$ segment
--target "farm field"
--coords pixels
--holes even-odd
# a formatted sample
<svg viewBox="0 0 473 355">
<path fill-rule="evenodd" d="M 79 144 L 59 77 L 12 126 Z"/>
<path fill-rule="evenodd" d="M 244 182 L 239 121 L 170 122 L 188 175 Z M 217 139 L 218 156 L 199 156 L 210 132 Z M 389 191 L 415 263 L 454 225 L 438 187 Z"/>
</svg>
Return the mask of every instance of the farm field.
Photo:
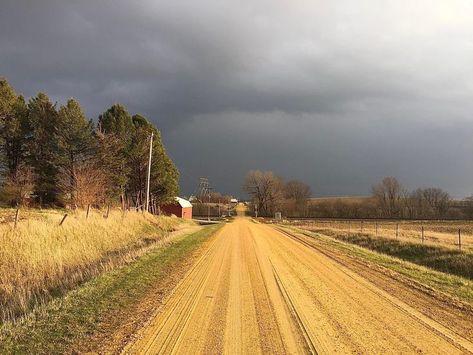
<svg viewBox="0 0 473 355">
<path fill-rule="evenodd" d="M 473 352 L 472 308 L 470 304 L 424 292 L 421 285 L 399 277 L 380 267 L 368 267 L 364 262 L 331 247 L 320 240 L 297 233 L 289 233 L 274 226 L 256 223 L 249 219 L 237 218 L 234 222 L 227 224 L 213 237 L 207 248 L 148 323 L 125 348 L 126 353 L 291 353 L 429 353 L 456 354 Z M 462 279 L 455 279 L 457 283 L 463 283 Z M 465 287 L 472 290 L 467 282 Z"/>
<path fill-rule="evenodd" d="M 336 232 L 349 233 L 362 233 L 374 237 L 390 238 L 402 241 L 416 243 L 424 243 L 428 245 L 440 246 L 455 249 L 459 249 L 459 230 L 461 241 L 461 249 L 473 251 L 473 221 L 437 221 L 381 220 L 377 221 L 373 220 L 326 220 L 322 219 L 306 220 L 296 220 L 285 221 L 284 223 L 314 232 L 322 232 L 328 230 Z M 424 236 L 422 241 L 422 228 Z"/>
</svg>

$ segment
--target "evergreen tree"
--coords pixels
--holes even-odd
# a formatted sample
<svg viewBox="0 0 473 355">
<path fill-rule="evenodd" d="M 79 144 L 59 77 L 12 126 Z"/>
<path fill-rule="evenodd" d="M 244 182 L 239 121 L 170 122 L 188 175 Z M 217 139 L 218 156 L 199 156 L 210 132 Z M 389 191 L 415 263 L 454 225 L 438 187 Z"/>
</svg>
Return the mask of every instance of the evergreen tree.
<svg viewBox="0 0 473 355">
<path fill-rule="evenodd" d="M 13 110 L 14 105 L 17 99 L 17 95 L 13 88 L 10 85 L 6 79 L 0 77 L 0 119 L 2 123 L 7 119 L 12 116 Z"/>
<path fill-rule="evenodd" d="M 0 79 L 0 144 L 4 174 L 6 178 L 15 175 L 17 169 L 20 164 L 24 163 L 25 157 L 27 153 L 26 148 L 27 122 L 27 112 L 26 105 L 22 96 L 18 96 L 13 89 L 5 79 Z"/>
<path fill-rule="evenodd" d="M 167 202 L 174 198 L 178 192 L 178 172 L 172 161 L 168 157 L 161 141 L 160 132 L 144 117 L 140 115 L 134 115 L 132 118 L 134 128 L 132 136 L 132 143 L 129 155 L 130 166 L 132 170 L 130 175 L 128 184 L 129 192 L 134 200 L 143 203 L 146 191 L 146 178 L 148 166 L 149 148 L 149 141 L 151 133 L 154 133 L 151 170 L 150 189 L 150 193 L 157 203 Z"/>
<path fill-rule="evenodd" d="M 57 110 L 46 94 L 40 93 L 25 103 L 23 97 L 17 95 L 5 79 L 0 79 L 0 146 L 4 172 L 3 199 L 18 204 L 29 203 L 32 192 L 38 197 L 38 202 L 50 204 L 59 204 L 62 191 L 62 201 L 75 205 L 82 206 L 93 203 L 100 203 L 105 199 L 111 202 L 119 198 L 124 202 L 127 195 L 136 206 L 143 206 L 145 198 L 150 134 L 154 133 L 150 188 L 151 199 L 157 203 L 169 202 L 178 192 L 178 172 L 172 161 L 167 155 L 161 140 L 160 133 L 146 117 L 138 115 L 131 116 L 122 104 L 114 104 L 99 117 L 96 131 L 92 122 L 88 120 L 76 100 L 70 99 Z"/>
<path fill-rule="evenodd" d="M 117 103 L 112 106 L 100 116 L 98 122 L 99 130 L 107 134 L 114 134 L 121 137 L 126 139 L 129 143 L 128 137 L 130 132 L 133 127 L 132 117 L 128 112 L 125 106 Z"/>
<path fill-rule="evenodd" d="M 64 160 L 60 136 L 60 130 L 63 126 L 60 121 L 60 118 L 55 106 L 50 100 L 47 95 L 40 92 L 37 96 L 29 100 L 28 105 L 28 120 L 31 131 L 31 138 L 29 141 L 29 157 L 34 170 L 35 180 L 35 192 L 38 197 L 40 202 L 45 203 L 54 204 L 58 202 L 58 176 L 60 168 Z"/>
<path fill-rule="evenodd" d="M 100 159 L 108 182 L 108 194 L 109 198 L 114 198 L 119 197 L 123 200 L 130 170 L 128 163 L 132 128 L 133 130 L 132 118 L 124 106 L 119 104 L 115 104 L 99 116 L 97 137 L 99 138 Z"/>
</svg>

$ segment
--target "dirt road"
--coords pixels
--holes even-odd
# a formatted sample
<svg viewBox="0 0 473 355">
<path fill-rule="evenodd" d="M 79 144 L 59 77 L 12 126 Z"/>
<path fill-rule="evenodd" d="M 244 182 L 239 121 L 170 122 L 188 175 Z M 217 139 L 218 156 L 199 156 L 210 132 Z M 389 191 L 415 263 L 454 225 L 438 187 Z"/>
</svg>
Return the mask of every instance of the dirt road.
<svg viewBox="0 0 473 355">
<path fill-rule="evenodd" d="M 384 290 L 333 258 L 304 242 L 278 231 L 270 226 L 254 223 L 248 219 L 240 218 L 226 226 L 215 236 L 210 246 L 137 338 L 125 351 L 131 353 L 201 353 L 205 354 L 312 353 L 326 354 L 337 353 L 361 353 L 366 354 L 409 353 L 450 354 L 473 352 L 472 339 L 461 335 Z"/>
</svg>

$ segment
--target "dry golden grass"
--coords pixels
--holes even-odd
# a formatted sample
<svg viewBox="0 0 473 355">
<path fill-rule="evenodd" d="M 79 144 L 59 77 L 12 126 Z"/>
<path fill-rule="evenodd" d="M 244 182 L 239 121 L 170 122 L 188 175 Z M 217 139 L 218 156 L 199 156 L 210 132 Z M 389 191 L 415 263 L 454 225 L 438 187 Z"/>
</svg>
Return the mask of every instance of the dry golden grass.
<svg viewBox="0 0 473 355">
<path fill-rule="evenodd" d="M 390 238 L 400 240 L 407 242 L 418 243 L 422 242 L 421 233 L 422 226 L 424 229 L 424 244 L 437 245 L 458 250 L 458 231 L 460 228 L 461 234 L 462 249 L 467 250 L 473 250 L 473 222 L 465 221 L 411 221 L 403 220 L 397 221 L 383 220 L 377 221 L 364 220 L 364 222 L 352 220 L 341 221 L 331 220 L 306 220 L 304 221 L 292 221 L 291 224 L 299 226 L 301 228 L 316 232 L 320 232 L 324 230 L 331 230 L 346 233 L 361 233 L 374 237 Z M 398 227 L 398 233 L 395 232 Z"/>
<path fill-rule="evenodd" d="M 159 241 L 180 223 L 178 219 L 134 212 L 128 212 L 124 217 L 120 211 L 110 211 L 109 218 L 104 218 L 102 211 L 92 211 L 87 220 L 83 210 L 68 215 L 62 226 L 58 226 L 64 214 L 59 211 L 48 211 L 44 212 L 32 211 L 21 212 L 22 218 L 14 230 L 12 219 L 7 217 L 15 214 L 13 210 L 3 210 L 0 214 L 8 222 L 0 223 L 0 320 L 12 319 L 26 312 L 34 305 L 45 301 L 56 295 L 105 270 L 121 265 L 131 259 L 147 246 Z"/>
</svg>

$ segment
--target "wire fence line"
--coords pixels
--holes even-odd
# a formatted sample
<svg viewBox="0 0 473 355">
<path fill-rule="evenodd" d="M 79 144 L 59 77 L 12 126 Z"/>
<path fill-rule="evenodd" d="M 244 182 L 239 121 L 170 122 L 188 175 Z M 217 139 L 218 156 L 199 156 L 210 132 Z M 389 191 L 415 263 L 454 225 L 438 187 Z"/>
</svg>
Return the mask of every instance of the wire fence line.
<svg viewBox="0 0 473 355">
<path fill-rule="evenodd" d="M 365 234 L 371 237 L 388 238 L 410 242 L 444 246 L 461 250 L 473 250 L 473 221 L 430 220 L 388 220 L 342 219 L 338 220 L 332 219 L 286 219 L 281 221 L 270 219 L 274 223 L 281 223 L 298 227 L 307 230 L 317 232 L 329 231 L 343 233 L 352 233 Z"/>
<path fill-rule="evenodd" d="M 144 209 L 140 206 L 131 208 L 123 209 L 119 207 L 114 207 L 110 204 L 103 208 L 94 208 L 89 204 L 86 209 L 75 209 L 70 211 L 50 210 L 45 210 L 27 209 L 17 208 L 13 210 L 3 211 L 1 213 L 2 220 L 0 223 L 6 223 L 11 225 L 13 229 L 16 229 L 19 223 L 23 220 L 33 219 L 36 218 L 43 213 L 53 213 L 58 216 L 58 226 L 62 226 L 66 221 L 67 217 L 70 215 L 79 216 L 83 214 L 83 218 L 87 219 L 94 214 L 101 216 L 105 219 L 109 218 L 110 212 L 115 211 L 120 211 L 124 219 L 129 212 L 136 213 L 144 213 Z M 152 211 L 149 212 L 153 214 Z"/>
</svg>

